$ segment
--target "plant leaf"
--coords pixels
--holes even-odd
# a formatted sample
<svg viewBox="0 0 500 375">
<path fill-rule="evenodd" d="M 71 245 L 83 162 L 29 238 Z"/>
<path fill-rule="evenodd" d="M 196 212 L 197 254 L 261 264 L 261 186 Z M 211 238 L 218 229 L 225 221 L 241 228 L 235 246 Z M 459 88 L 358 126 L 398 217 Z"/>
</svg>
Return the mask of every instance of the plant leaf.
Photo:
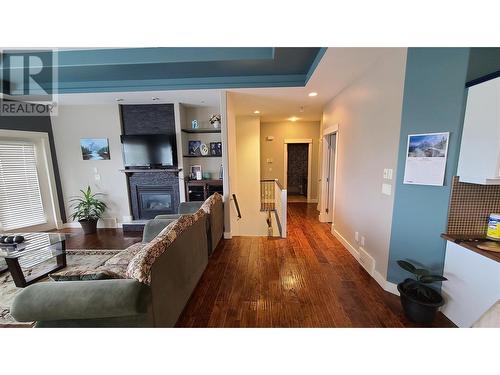
<svg viewBox="0 0 500 375">
<path fill-rule="evenodd" d="M 431 272 L 427 271 L 429 270 L 423 269 L 419 268 L 421 269 L 415 269 L 413 273 L 419 276 L 422 276 L 427 275 Z"/>
<path fill-rule="evenodd" d="M 420 280 L 423 283 L 432 283 L 438 281 L 445 281 L 448 279 L 440 275 L 425 275 L 421 277 Z"/>
<path fill-rule="evenodd" d="M 415 274 L 416 267 L 412 264 L 406 261 L 402 260 L 398 260 L 397 262 L 400 267 L 409 272 L 413 274 Z"/>
<path fill-rule="evenodd" d="M 71 215 L 73 220 L 98 219 L 100 218 L 107 207 L 105 203 L 95 197 L 99 195 L 104 195 L 101 193 L 97 193 L 93 194 L 89 185 L 85 189 L 80 190 L 82 196 L 76 196 L 71 198 L 70 201 L 73 204 L 69 205 L 75 210 Z"/>
</svg>

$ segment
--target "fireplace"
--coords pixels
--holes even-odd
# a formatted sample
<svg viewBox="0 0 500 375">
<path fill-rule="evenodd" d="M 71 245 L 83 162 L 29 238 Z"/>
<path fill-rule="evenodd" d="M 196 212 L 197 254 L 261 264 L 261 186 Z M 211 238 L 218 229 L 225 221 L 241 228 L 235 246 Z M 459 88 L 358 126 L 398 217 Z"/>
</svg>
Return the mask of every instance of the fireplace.
<svg viewBox="0 0 500 375">
<path fill-rule="evenodd" d="M 134 220 L 146 220 L 151 219 L 158 215 L 165 214 L 176 214 L 179 203 L 179 182 L 178 177 L 175 173 L 161 172 L 134 172 L 129 174 L 128 178 L 130 198 L 130 206 Z"/>
<path fill-rule="evenodd" d="M 153 218 L 157 215 L 164 214 L 170 214 L 175 213 L 173 191 L 172 187 L 168 186 L 164 187 L 152 186 L 137 186 L 139 219 L 149 219 Z"/>
</svg>

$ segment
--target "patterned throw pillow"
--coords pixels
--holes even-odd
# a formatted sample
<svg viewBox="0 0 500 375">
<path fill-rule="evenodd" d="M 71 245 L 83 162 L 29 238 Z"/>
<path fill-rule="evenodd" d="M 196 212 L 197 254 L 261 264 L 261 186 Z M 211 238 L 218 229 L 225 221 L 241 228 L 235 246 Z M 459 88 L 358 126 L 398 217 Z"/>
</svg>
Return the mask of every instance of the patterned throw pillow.
<svg viewBox="0 0 500 375">
<path fill-rule="evenodd" d="M 132 258 L 149 243 L 143 242 L 139 242 L 130 246 L 126 249 L 120 252 L 106 261 L 103 266 L 108 266 L 123 265 L 127 266 Z"/>
<path fill-rule="evenodd" d="M 151 269 L 153 264 L 158 257 L 162 255 L 175 240 L 178 237 L 190 226 L 200 219 L 206 219 L 206 213 L 202 210 L 198 210 L 195 214 L 182 216 L 177 220 L 171 223 L 158 234 L 156 238 L 140 250 L 132 259 L 128 265 L 126 273 L 127 277 L 136 279 L 137 280 L 148 285 L 151 283 Z"/>
<path fill-rule="evenodd" d="M 119 269 L 117 268 L 113 270 L 101 266 L 95 269 L 77 269 L 62 271 L 49 275 L 49 278 L 55 281 L 76 281 L 95 280 L 118 279 L 125 278 L 124 269 Z"/>
</svg>

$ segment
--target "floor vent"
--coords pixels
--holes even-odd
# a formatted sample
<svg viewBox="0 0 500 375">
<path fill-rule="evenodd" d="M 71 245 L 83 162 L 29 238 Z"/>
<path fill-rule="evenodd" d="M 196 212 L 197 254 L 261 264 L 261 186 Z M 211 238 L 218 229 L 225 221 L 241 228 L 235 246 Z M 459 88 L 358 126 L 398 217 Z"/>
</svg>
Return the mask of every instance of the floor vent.
<svg viewBox="0 0 500 375">
<path fill-rule="evenodd" d="M 369 255 L 362 247 L 359 247 L 359 257 L 358 261 L 369 274 L 372 275 L 373 273 L 374 268 L 375 264 L 374 258 Z"/>
</svg>

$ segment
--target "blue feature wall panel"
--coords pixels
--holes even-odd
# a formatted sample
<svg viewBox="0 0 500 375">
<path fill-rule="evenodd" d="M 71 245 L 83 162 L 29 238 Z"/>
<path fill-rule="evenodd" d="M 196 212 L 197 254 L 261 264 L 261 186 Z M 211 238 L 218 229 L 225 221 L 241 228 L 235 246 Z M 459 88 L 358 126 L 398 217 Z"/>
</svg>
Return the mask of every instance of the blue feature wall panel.
<svg viewBox="0 0 500 375">
<path fill-rule="evenodd" d="M 400 269 L 396 262 L 400 259 L 412 261 L 437 272 L 442 272 L 445 258 L 445 241 L 439 237 L 446 229 L 452 177 L 456 174 L 462 129 L 466 95 L 465 87 L 469 56 L 469 48 L 408 48 L 402 115 L 396 185 L 387 280 L 397 283 L 409 277 L 408 273 Z M 448 155 L 444 186 L 403 185 L 407 141 L 408 135 L 429 132 L 450 132 Z"/>
</svg>

